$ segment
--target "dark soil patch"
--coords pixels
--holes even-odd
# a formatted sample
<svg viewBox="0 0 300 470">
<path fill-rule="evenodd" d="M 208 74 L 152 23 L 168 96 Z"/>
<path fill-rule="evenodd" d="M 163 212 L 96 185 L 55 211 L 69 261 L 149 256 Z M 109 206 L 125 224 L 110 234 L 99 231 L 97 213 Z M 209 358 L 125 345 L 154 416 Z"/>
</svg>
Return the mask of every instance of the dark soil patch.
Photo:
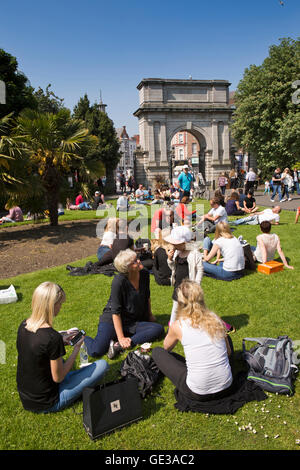
<svg viewBox="0 0 300 470">
<path fill-rule="evenodd" d="M 12 277 L 17 275 L 73 262 L 92 255 L 96 255 L 100 241 L 96 235 L 96 228 L 98 220 L 66 222 L 60 222 L 58 227 L 53 227 L 43 224 L 14 226 L 0 229 L 0 279 Z"/>
</svg>

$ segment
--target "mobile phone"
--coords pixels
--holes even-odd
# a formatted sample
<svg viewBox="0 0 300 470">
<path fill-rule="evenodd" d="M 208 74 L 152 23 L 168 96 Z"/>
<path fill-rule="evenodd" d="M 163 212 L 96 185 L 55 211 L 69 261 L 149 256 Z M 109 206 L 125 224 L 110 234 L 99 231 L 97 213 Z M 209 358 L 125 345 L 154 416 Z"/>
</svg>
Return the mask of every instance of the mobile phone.
<svg viewBox="0 0 300 470">
<path fill-rule="evenodd" d="M 82 337 L 83 336 L 86 334 L 84 330 L 80 330 L 70 341 L 70 345 L 74 346 Z"/>
</svg>

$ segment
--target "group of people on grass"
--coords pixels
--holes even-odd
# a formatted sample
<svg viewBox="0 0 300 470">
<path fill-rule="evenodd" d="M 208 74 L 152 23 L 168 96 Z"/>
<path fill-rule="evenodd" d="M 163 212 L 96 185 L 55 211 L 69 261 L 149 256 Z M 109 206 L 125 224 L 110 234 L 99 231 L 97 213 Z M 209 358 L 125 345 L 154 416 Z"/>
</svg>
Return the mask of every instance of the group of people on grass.
<svg viewBox="0 0 300 470">
<path fill-rule="evenodd" d="M 246 217 L 229 222 L 224 198 L 218 194 L 210 201 L 211 209 L 196 221 L 196 230 L 202 230 L 204 236 L 202 251 L 192 242 L 195 234 L 191 229 L 192 213 L 181 218 L 181 224 L 174 225 L 174 210 L 171 206 L 158 209 L 151 225 L 152 264 L 150 270 L 142 261 L 142 250 L 135 247 L 134 240 L 130 236 L 127 223 L 124 219 L 109 219 L 97 254 L 99 261 L 113 262 L 117 273 L 112 280 L 109 298 L 99 318 L 96 337 L 84 336 L 74 347 L 67 360 L 62 359 L 66 353 L 65 346 L 70 342 L 53 328 L 54 321 L 66 299 L 62 287 L 52 282 L 44 282 L 35 289 L 32 299 L 32 313 L 19 327 L 17 338 L 18 359 L 17 374 L 17 385 L 21 401 L 26 410 L 43 413 L 56 412 L 68 406 L 80 397 L 84 388 L 99 383 L 110 366 L 102 357 L 106 354 L 110 361 L 123 352 L 145 342 L 152 342 L 164 338 L 163 347 L 155 347 L 152 351 L 152 357 L 159 368 L 175 385 L 177 396 L 186 403 L 222 399 L 231 394 L 233 379 L 230 363 L 233 348 L 229 333 L 235 329 L 206 306 L 203 290 L 201 286 L 203 275 L 226 281 L 234 281 L 244 276 L 245 260 L 243 245 L 232 233 L 231 226 L 242 224 L 259 224 L 261 232 L 257 237 L 257 245 L 251 249 L 256 260 L 263 263 L 274 258 L 276 250 L 287 268 L 294 269 L 288 263 L 282 250 L 278 235 L 271 233 L 271 226 L 279 223 L 280 206 L 260 212 L 253 204 L 249 207 L 253 193 L 247 192 L 248 201 L 239 209 Z M 152 271 L 158 284 L 172 286 L 172 307 L 167 333 L 153 314 L 151 304 L 150 279 Z M 79 370 L 71 370 L 83 343 L 89 356 L 98 359 Z M 178 341 L 183 345 L 184 357 L 172 352 Z"/>
</svg>

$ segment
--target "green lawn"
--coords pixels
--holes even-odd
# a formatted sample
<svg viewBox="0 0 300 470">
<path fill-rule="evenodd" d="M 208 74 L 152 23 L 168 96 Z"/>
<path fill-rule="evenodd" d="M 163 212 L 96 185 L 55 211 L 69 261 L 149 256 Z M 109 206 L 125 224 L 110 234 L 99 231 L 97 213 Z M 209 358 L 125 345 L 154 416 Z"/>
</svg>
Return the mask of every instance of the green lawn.
<svg viewBox="0 0 300 470">
<path fill-rule="evenodd" d="M 54 268 L 2 280 L 0 288 L 7 288 L 12 282 L 18 293 L 18 303 L 0 306 L 1 326 L 0 340 L 6 344 L 6 362 L 0 365 L 1 392 L 0 399 L 1 426 L 0 431 L 0 450 L 52 449 L 63 450 L 87 449 L 94 450 L 179 450 L 183 449 L 196 450 L 254 450 L 293 450 L 300 449 L 295 440 L 300 439 L 300 394 L 299 379 L 296 380 L 296 394 L 292 397 L 279 396 L 269 393 L 266 402 L 245 404 L 235 415 L 208 415 L 193 413 L 180 413 L 174 407 L 173 386 L 165 377 L 157 387 L 157 393 L 143 401 L 143 420 L 93 442 L 84 431 L 82 423 L 82 403 L 56 414 L 36 415 L 23 410 L 16 389 L 16 374 L 17 356 L 15 343 L 17 329 L 21 321 L 30 315 L 31 296 L 36 286 L 46 280 L 57 282 L 63 286 L 68 296 L 54 325 L 57 330 L 76 326 L 82 328 L 91 336 L 95 335 L 99 316 L 108 298 L 112 279 L 103 275 L 92 275 L 80 277 L 70 277 L 65 266 Z M 300 339 L 299 322 L 299 302 L 297 292 L 300 282 L 299 237 L 300 224 L 294 225 L 295 213 L 286 211 L 281 214 L 281 224 L 272 230 L 280 236 L 283 249 L 290 263 L 296 267 L 294 271 L 288 270 L 269 276 L 255 272 L 248 273 L 243 279 L 229 283 L 204 277 L 202 284 L 208 306 L 238 330 L 232 337 L 235 350 L 235 368 L 240 369 L 243 365 L 239 355 L 244 337 L 289 335 L 293 340 Z M 151 275 L 151 296 L 153 311 L 166 330 L 171 309 L 172 288 L 157 285 Z M 259 226 L 241 226 L 234 232 L 236 236 L 241 234 L 253 245 L 259 230 Z M 110 362 L 109 380 L 118 377 L 120 365 L 125 354 Z M 96 261 L 95 256 L 71 264 L 83 267 L 87 260 Z M 177 345 L 176 351 L 182 353 L 181 345 Z"/>
</svg>

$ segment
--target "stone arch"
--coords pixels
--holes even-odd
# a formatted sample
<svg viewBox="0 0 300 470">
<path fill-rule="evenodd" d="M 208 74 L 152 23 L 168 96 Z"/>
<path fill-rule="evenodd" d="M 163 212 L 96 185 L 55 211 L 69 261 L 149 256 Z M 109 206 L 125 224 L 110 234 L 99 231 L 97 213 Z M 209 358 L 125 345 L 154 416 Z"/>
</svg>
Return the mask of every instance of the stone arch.
<svg viewBox="0 0 300 470">
<path fill-rule="evenodd" d="M 180 130 L 190 132 L 198 141 L 200 145 L 199 166 L 200 168 L 200 159 L 205 170 L 207 182 L 213 182 L 220 171 L 227 171 L 231 168 L 230 155 L 230 146 L 229 125 L 233 111 L 229 102 L 229 82 L 225 80 L 181 80 L 152 78 L 142 80 L 138 86 L 140 101 L 140 106 L 134 114 L 139 120 L 140 146 L 136 153 L 137 179 L 146 184 L 151 184 L 151 178 L 158 173 L 168 179 L 170 174 L 169 167 L 171 152 L 171 141 L 174 135 Z"/>
</svg>

